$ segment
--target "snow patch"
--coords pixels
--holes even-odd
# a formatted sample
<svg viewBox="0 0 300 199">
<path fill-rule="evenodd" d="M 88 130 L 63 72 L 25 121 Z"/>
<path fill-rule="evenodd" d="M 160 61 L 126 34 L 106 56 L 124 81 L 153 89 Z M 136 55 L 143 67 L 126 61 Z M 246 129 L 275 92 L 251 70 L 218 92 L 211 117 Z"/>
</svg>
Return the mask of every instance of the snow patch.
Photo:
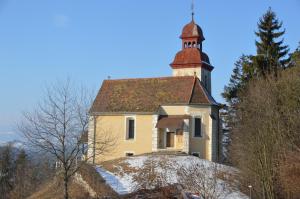
<svg viewBox="0 0 300 199">
<path fill-rule="evenodd" d="M 207 168 L 213 166 L 213 163 L 209 161 L 201 159 L 197 157 L 191 156 L 173 156 L 169 155 L 165 156 L 162 155 L 158 156 L 141 156 L 129 157 L 123 160 L 124 163 L 128 165 L 128 167 L 136 169 L 142 169 L 146 160 L 150 157 L 157 161 L 163 161 L 163 159 L 167 160 L 168 164 L 172 164 L 172 168 L 168 169 L 164 168 L 158 168 L 158 172 L 166 174 L 167 178 L 167 184 L 173 184 L 178 183 L 177 174 L 177 169 L 181 167 L 188 167 L 192 162 L 196 162 L 202 165 Z M 134 192 L 137 184 L 133 180 L 135 173 L 133 172 L 125 172 L 122 166 L 114 165 L 118 171 L 113 173 L 105 170 L 99 166 L 95 166 L 97 171 L 106 181 L 106 183 L 110 185 L 118 194 L 122 195 Z M 248 197 L 243 194 L 239 192 L 232 192 L 222 199 L 248 199 Z M 218 164 L 218 168 L 224 171 L 229 172 L 236 172 L 237 170 L 231 167 L 223 165 Z M 220 186 L 222 183 L 220 180 Z"/>
<path fill-rule="evenodd" d="M 119 194 L 122 195 L 126 194 L 131 193 L 131 188 L 130 184 L 132 180 L 132 176 L 128 175 L 125 175 L 122 177 L 116 175 L 99 167 L 96 167 L 96 171 L 103 177 L 108 185 L 110 185 L 111 188 Z"/>
</svg>

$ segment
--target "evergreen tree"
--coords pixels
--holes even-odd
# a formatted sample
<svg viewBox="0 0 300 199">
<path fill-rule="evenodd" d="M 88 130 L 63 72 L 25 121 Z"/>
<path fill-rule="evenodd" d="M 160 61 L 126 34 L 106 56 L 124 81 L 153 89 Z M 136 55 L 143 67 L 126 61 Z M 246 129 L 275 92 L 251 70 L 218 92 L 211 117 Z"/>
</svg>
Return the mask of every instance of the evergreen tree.
<svg viewBox="0 0 300 199">
<path fill-rule="evenodd" d="M 220 113 L 220 116 L 222 120 L 222 126 L 223 130 L 222 139 L 222 153 L 223 157 L 221 157 L 222 161 L 225 162 L 229 161 L 228 157 L 229 151 L 228 147 L 230 144 L 230 132 L 236 117 L 235 118 L 236 112 L 236 106 L 239 101 L 238 94 L 243 87 L 244 87 L 246 83 L 251 77 L 253 73 L 251 65 L 251 56 L 242 55 L 236 63 L 228 85 L 224 87 L 224 91 L 222 94 L 223 98 L 227 101 L 227 106 L 223 107 Z"/>
<path fill-rule="evenodd" d="M 286 68 L 290 60 L 286 56 L 288 55 L 289 49 L 287 45 L 283 45 L 283 39 L 280 38 L 285 34 L 285 30 L 281 30 L 282 24 L 278 19 L 275 13 L 270 8 L 260 19 L 258 25 L 258 31 L 254 33 L 259 37 L 259 41 L 256 41 L 257 52 L 257 56 L 253 57 L 253 63 L 257 68 L 258 72 L 264 76 L 268 74 L 273 74 L 277 75 L 279 69 Z"/>
<path fill-rule="evenodd" d="M 234 68 L 228 85 L 224 87 L 224 91 L 222 94 L 223 97 L 230 106 L 234 106 L 238 101 L 238 91 L 244 86 L 248 79 L 250 79 L 254 72 L 252 69 L 251 56 L 242 55 L 236 63 Z"/>
<path fill-rule="evenodd" d="M 275 13 L 270 9 L 260 18 L 258 25 L 258 31 L 254 33 L 258 36 L 258 41 L 256 41 L 257 55 L 251 56 L 253 55 L 248 56 L 242 55 L 239 59 L 235 64 L 230 80 L 227 86 L 224 87 L 224 92 L 221 94 L 227 103 L 227 107 L 224 108 L 222 115 L 223 122 L 223 126 L 224 130 L 228 132 L 228 140 L 230 140 L 230 133 L 231 129 L 237 121 L 236 114 L 237 106 L 240 101 L 238 93 L 243 90 L 246 86 L 250 79 L 264 77 L 269 74 L 277 75 L 279 69 L 283 69 L 291 65 L 290 58 L 286 58 L 289 50 L 287 46 L 283 45 L 283 40 L 281 38 L 285 32 L 281 30 L 282 24 L 277 18 Z M 298 56 L 295 52 L 294 57 Z"/>
</svg>

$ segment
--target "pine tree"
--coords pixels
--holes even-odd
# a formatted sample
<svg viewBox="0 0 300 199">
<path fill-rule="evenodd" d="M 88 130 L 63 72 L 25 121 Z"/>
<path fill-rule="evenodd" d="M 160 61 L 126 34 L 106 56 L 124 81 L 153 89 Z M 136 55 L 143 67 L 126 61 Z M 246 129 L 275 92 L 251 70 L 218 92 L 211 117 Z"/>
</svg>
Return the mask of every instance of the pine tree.
<svg viewBox="0 0 300 199">
<path fill-rule="evenodd" d="M 228 140 L 230 140 L 232 127 L 238 122 L 236 116 L 237 106 L 240 102 L 239 93 L 245 89 L 249 81 L 254 78 L 258 79 L 266 76 L 270 74 L 277 76 L 278 70 L 290 67 L 292 62 L 296 62 L 300 51 L 296 51 L 292 56 L 292 61 L 290 61 L 290 57 L 287 56 L 289 51 L 288 46 L 283 45 L 283 39 L 281 39 L 285 32 L 281 30 L 282 24 L 277 18 L 275 13 L 270 8 L 260 19 L 258 23 L 258 31 L 254 33 L 258 36 L 258 41 L 256 41 L 257 55 L 241 56 L 235 64 L 230 80 L 227 86 L 224 87 L 224 92 L 221 94 L 227 103 L 227 107 L 223 111 L 222 116 L 224 132 L 228 131 Z"/>
<path fill-rule="evenodd" d="M 259 41 L 256 41 L 257 52 L 257 56 L 254 57 L 253 61 L 258 70 L 258 72 L 264 76 L 268 74 L 273 74 L 277 75 L 279 69 L 286 68 L 290 60 L 286 56 L 288 55 L 289 49 L 287 45 L 283 45 L 284 40 L 280 38 L 285 34 L 285 30 L 281 30 L 282 26 L 282 22 L 279 21 L 275 13 L 270 8 L 260 19 L 258 25 L 258 31 L 254 33 L 259 37 Z"/>
<path fill-rule="evenodd" d="M 241 90 L 249 79 L 253 76 L 254 71 L 252 71 L 252 69 L 251 56 L 242 55 L 236 63 L 234 68 L 228 85 L 224 87 L 224 91 L 222 94 L 223 97 L 230 106 L 234 106 L 238 101 L 238 94 L 239 90 Z"/>
<path fill-rule="evenodd" d="M 239 101 L 238 94 L 243 87 L 244 87 L 246 83 L 251 77 L 253 73 L 251 65 L 251 56 L 242 55 L 236 63 L 228 85 L 224 87 L 224 91 L 222 94 L 223 98 L 227 101 L 227 106 L 223 107 L 220 113 L 222 121 L 223 134 L 222 135 L 222 151 L 223 157 L 221 157 L 223 162 L 229 161 L 228 156 L 229 150 L 228 152 L 228 147 L 230 144 L 230 132 L 234 122 L 236 122 L 235 120 L 236 110 L 236 106 Z"/>
</svg>

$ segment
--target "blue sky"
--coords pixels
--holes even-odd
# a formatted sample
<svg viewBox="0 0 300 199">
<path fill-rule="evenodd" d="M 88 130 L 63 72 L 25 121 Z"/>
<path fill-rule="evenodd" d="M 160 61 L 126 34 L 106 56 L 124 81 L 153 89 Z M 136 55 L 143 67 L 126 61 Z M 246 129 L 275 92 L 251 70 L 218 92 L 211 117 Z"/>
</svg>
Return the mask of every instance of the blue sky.
<svg viewBox="0 0 300 199">
<path fill-rule="evenodd" d="M 112 1 L 104 0 L 91 0 L 87 1 L 79 0 L 0 0 L 0 141 L 5 141 L 17 138 L 15 125 L 19 120 L 22 110 L 30 110 L 41 98 L 45 84 L 69 78 L 92 89 L 98 90 L 103 80 L 110 76 L 114 79 L 119 78 L 170 76 L 171 72 L 169 65 L 172 61 L 176 52 L 180 50 L 181 44 L 179 37 L 183 26 L 191 20 L 190 8 L 191 0 L 116 0 Z M 202 28 L 206 39 L 203 44 L 204 51 L 209 55 L 211 62 L 215 67 L 212 76 L 212 83 L 213 95 L 219 102 L 223 101 L 220 95 L 224 86 L 228 82 L 234 63 L 242 53 L 247 54 L 255 53 L 255 37 L 254 33 L 259 17 L 271 6 L 283 22 L 286 29 L 285 42 L 294 51 L 300 40 L 300 0 L 243 0 L 195 0 L 195 20 Z"/>
</svg>

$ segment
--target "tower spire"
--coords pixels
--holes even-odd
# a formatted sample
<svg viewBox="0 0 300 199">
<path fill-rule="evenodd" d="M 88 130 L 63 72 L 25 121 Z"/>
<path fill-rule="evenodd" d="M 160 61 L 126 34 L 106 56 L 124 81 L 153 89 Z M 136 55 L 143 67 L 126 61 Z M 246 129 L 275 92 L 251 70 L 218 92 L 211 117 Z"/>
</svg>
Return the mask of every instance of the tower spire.
<svg viewBox="0 0 300 199">
<path fill-rule="evenodd" d="M 193 22 L 194 20 L 194 0 L 192 0 L 191 8 L 192 20 Z"/>
</svg>

